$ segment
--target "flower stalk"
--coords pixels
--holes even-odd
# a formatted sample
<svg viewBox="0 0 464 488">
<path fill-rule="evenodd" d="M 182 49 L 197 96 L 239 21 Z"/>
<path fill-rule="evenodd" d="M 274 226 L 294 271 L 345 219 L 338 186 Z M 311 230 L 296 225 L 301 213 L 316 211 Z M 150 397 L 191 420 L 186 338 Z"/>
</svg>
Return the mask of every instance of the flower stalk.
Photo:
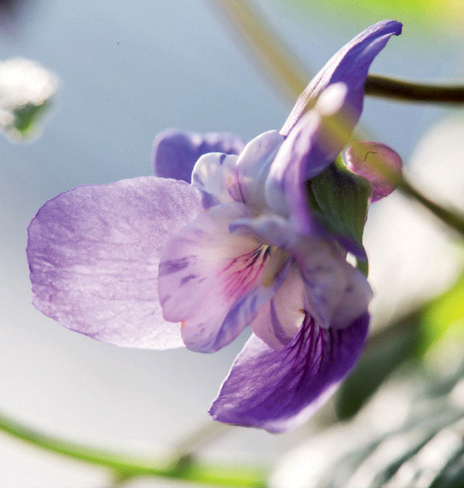
<svg viewBox="0 0 464 488">
<path fill-rule="evenodd" d="M 0 431 L 41 448 L 80 461 L 110 469 L 118 478 L 126 481 L 132 478 L 143 476 L 150 476 L 182 480 L 208 485 L 226 487 L 242 487 L 257 488 L 266 487 L 264 471 L 256 468 L 232 468 L 201 463 L 192 459 L 188 465 L 175 462 L 164 462 L 142 461 L 131 456 L 118 454 L 56 438 L 25 426 L 0 412 Z"/>
<path fill-rule="evenodd" d="M 427 83 L 422 83 L 390 77 L 375 75 L 369 75 L 366 80 L 365 89 L 366 95 L 408 102 L 462 104 L 464 103 L 464 85 L 454 84 L 456 85 L 447 85 Z"/>
</svg>

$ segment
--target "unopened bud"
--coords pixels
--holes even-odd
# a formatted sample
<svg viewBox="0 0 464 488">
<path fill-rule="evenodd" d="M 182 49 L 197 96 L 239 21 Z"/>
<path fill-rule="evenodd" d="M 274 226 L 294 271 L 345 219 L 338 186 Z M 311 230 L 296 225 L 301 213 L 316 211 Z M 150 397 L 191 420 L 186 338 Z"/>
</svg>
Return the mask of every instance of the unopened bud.
<svg viewBox="0 0 464 488">
<path fill-rule="evenodd" d="M 393 192 L 398 185 L 402 172 L 402 159 L 395 151 L 388 146 L 380 143 L 373 142 L 359 141 L 348 147 L 344 156 L 345 162 L 348 168 L 355 173 L 367 179 L 372 185 L 373 191 L 372 198 L 372 202 L 378 201 Z"/>
</svg>

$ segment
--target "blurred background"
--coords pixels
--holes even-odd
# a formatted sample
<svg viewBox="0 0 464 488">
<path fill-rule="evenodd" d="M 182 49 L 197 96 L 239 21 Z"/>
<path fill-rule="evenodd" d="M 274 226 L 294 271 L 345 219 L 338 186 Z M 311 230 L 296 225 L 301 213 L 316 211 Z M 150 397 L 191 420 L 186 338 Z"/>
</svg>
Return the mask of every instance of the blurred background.
<svg viewBox="0 0 464 488">
<path fill-rule="evenodd" d="M 38 62 L 58 77 L 59 89 L 40 129 L 36 128 L 23 143 L 2 135 L 0 143 L 0 272 L 0 411 L 50 434 L 124 452 L 161 454 L 210 421 L 206 413 L 246 336 L 214 355 L 195 354 L 185 350 L 159 352 L 122 349 L 96 342 L 65 329 L 33 308 L 25 252 L 27 225 L 43 203 L 59 193 L 82 184 L 101 184 L 152 173 L 151 147 L 154 134 L 169 127 L 198 131 L 230 131 L 249 139 L 266 130 L 280 128 L 294 102 L 252 55 L 215 0 L 141 0 L 137 2 L 26 0 L 2 2 L 0 29 L 0 61 L 21 56 Z M 312 76 L 342 46 L 366 26 L 385 18 L 396 18 L 404 23 L 403 36 L 392 39 L 373 65 L 372 72 L 425 80 L 463 80 L 464 43 L 460 2 L 428 1 L 393 2 L 351 1 L 269 0 L 255 3 Z M 446 290 L 461 273 L 463 249 L 451 234 L 413 204 L 396 195 L 372 209 L 366 237 L 376 297 L 376 327 Z M 367 98 L 361 124 L 377 141 L 392 145 L 409 165 L 406 174 L 423 188 L 462 207 L 464 191 L 464 154 L 462 109 L 391 102 Z M 89 487 L 112 486 L 109 472 L 41 451 L 0 433 L 0 487 Z M 255 462 L 270 466 L 319 427 L 315 422 L 296 431 L 279 436 L 247 429 L 231 428 L 203 452 L 206 458 L 235 464 Z M 128 486 L 185 486 L 172 481 L 133 480 Z M 332 406 L 315 419 L 323 423 L 334 415 Z"/>
</svg>

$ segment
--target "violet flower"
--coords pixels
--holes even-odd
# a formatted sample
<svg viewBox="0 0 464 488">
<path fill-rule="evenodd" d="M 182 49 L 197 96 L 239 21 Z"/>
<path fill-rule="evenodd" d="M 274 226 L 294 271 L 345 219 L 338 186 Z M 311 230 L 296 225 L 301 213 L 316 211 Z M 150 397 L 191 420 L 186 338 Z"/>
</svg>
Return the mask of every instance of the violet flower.
<svg viewBox="0 0 464 488">
<path fill-rule="evenodd" d="M 163 349 L 185 346 L 194 351 L 213 352 L 227 345 L 249 326 L 253 334 L 236 360 L 209 412 L 213 419 L 233 424 L 258 427 L 277 432 L 300 425 L 334 390 L 362 352 L 369 323 L 368 303 L 373 295 L 364 275 L 345 261 L 346 250 L 312 215 L 305 183 L 325 170 L 343 149 L 362 111 L 364 82 L 371 62 L 392 35 L 399 35 L 402 24 L 385 20 L 365 30 L 335 55 L 303 92 L 282 130 L 265 132 L 245 145 L 241 139 L 230 134 L 209 134 L 205 136 L 177 131 L 164 132 L 155 142 L 155 177 L 142 177 L 110 184 L 78 187 L 49 200 L 39 211 L 29 227 L 28 253 L 35 307 L 68 328 L 105 342 L 128 347 Z M 329 137 L 328 123 L 343 118 L 345 128 L 341 137 Z"/>
</svg>

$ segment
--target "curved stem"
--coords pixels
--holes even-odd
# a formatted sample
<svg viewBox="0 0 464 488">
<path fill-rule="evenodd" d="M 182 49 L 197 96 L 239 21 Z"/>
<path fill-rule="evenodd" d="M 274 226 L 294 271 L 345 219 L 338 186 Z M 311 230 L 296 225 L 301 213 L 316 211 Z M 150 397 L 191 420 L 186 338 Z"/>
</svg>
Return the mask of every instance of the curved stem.
<svg viewBox="0 0 464 488">
<path fill-rule="evenodd" d="M 414 199 L 451 228 L 458 232 L 464 238 L 464 215 L 463 215 L 455 209 L 448 209 L 437 204 L 429 199 L 415 188 L 407 181 L 403 177 L 400 181 L 398 188 L 402 192 L 409 197 Z"/>
<path fill-rule="evenodd" d="M 411 102 L 438 103 L 464 103 L 464 85 L 446 85 L 425 83 L 421 83 L 389 77 L 374 75 L 369 75 L 365 84 L 365 94 L 367 95 Z"/>
<path fill-rule="evenodd" d="M 111 469 L 117 474 L 119 479 L 124 480 L 140 476 L 151 476 L 184 480 L 208 485 L 228 487 L 243 487 L 264 488 L 266 485 L 263 470 L 250 468 L 235 468 L 208 465 L 204 463 L 194 462 L 187 465 L 180 465 L 170 462 L 156 467 L 148 460 L 143 462 L 130 456 L 122 455 L 66 441 L 46 435 L 25 426 L 0 413 L 0 431 L 44 449 L 81 461 Z"/>
</svg>

